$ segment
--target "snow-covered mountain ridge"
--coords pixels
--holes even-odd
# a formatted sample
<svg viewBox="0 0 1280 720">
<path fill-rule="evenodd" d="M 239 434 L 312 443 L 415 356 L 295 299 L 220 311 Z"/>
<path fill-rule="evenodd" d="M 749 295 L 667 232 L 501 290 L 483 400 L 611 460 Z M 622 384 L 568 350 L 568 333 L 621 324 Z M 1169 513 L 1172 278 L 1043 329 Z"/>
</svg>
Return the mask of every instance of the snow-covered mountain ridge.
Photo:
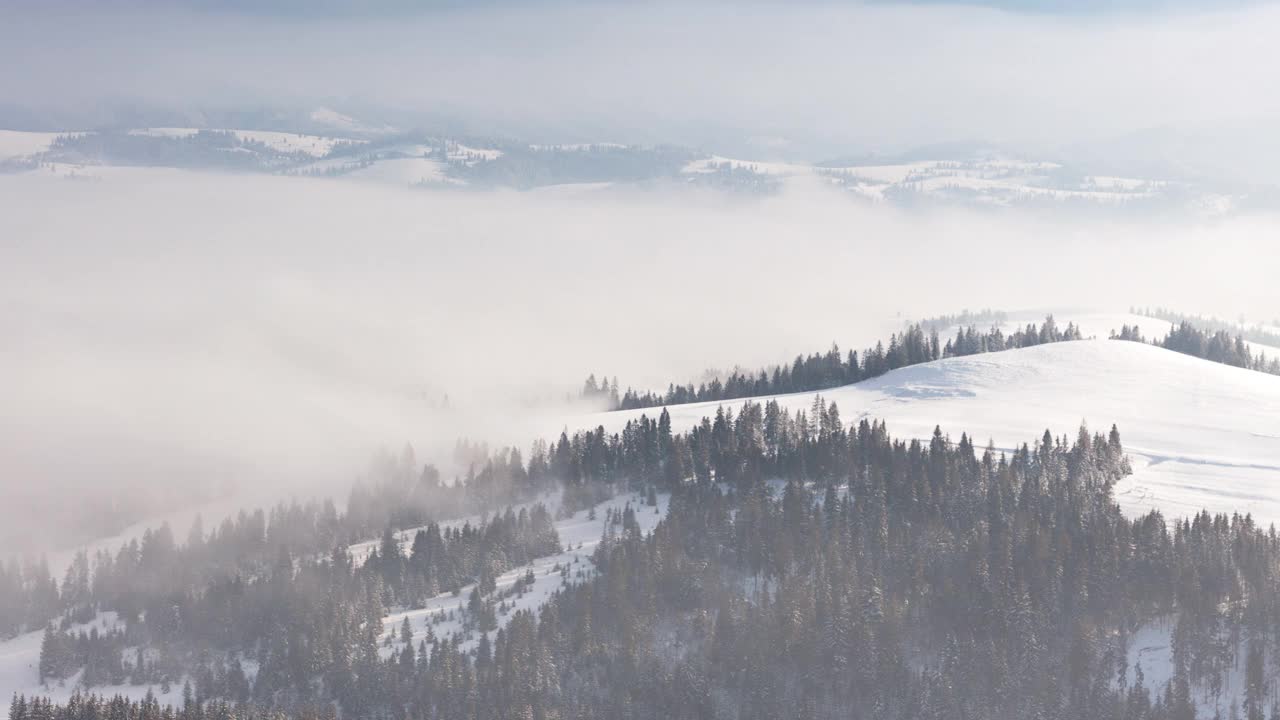
<svg viewBox="0 0 1280 720">
<path fill-rule="evenodd" d="M 1046 429 L 1055 435 L 1073 437 L 1082 423 L 1097 431 L 1117 425 L 1136 472 L 1116 488 L 1117 499 L 1126 512 L 1139 513 L 1154 508 L 1176 518 L 1199 511 L 1251 513 L 1260 523 L 1280 522 L 1280 377 L 1214 363 L 1140 343 L 1093 339 L 941 360 L 892 371 L 878 378 L 821 392 L 826 401 L 837 403 L 845 423 L 864 418 L 885 420 L 892 435 L 927 438 L 938 425 L 954 439 L 967 432 L 979 447 L 990 441 L 1004 451 L 1038 438 Z M 672 427 L 684 430 L 722 406 L 736 411 L 747 399 L 671 406 Z M 654 408 L 577 416 L 563 423 L 571 428 L 603 426 L 610 431 L 618 430 L 629 420 L 661 411 Z M 789 410 L 809 408 L 816 394 L 808 392 L 775 397 Z"/>
<path fill-rule="evenodd" d="M 362 130 L 349 124 L 327 125 L 307 133 L 227 128 L 153 127 L 109 131 L 39 132 L 0 130 L 0 171 L 53 173 L 77 178 L 110 176 L 114 167 L 166 167 L 225 169 L 340 178 L 396 185 L 511 187 L 526 190 L 557 187 L 597 190 L 611 186 L 662 181 L 740 192 L 773 192 L 788 186 L 824 185 L 866 202 L 908 205 L 920 202 L 990 206 L 1069 204 L 1109 208 L 1171 204 L 1213 216 L 1233 209 L 1239 198 L 1165 179 L 1092 174 L 1053 161 L 1009 157 L 994 151 L 977 152 L 970 157 L 902 160 L 851 160 L 822 164 L 728 157 L 689 148 L 632 146 L 608 142 L 553 145 L 450 137 L 383 130 Z"/>
</svg>

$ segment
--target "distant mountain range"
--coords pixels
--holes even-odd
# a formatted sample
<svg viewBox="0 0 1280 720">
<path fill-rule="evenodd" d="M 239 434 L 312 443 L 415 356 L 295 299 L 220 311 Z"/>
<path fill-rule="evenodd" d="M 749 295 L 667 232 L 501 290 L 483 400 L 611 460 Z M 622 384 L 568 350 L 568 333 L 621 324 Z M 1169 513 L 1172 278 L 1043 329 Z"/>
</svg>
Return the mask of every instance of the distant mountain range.
<svg viewBox="0 0 1280 720">
<path fill-rule="evenodd" d="M 980 207 L 1059 206 L 1107 210 L 1175 210 L 1217 216 L 1258 201 L 1260 195 L 1235 189 L 1224 190 L 1187 180 L 1120 172 L 1090 173 L 1058 160 L 1028 158 L 979 144 L 936 145 L 890 156 L 861 155 L 811 163 L 728 156 L 674 145 L 626 145 L 617 143 L 535 144 L 504 139 L 399 130 L 321 108 L 290 124 L 290 130 L 187 127 L 140 127 L 61 132 L 0 130 L 0 171 L 50 173 L 72 177 L 102 177 L 119 167 L 158 167 L 285 174 L 437 188 L 486 188 L 598 190 L 624 185 L 674 185 L 738 193 L 771 194 L 788 187 L 821 184 L 863 201 L 901 205 L 960 205 Z"/>
</svg>

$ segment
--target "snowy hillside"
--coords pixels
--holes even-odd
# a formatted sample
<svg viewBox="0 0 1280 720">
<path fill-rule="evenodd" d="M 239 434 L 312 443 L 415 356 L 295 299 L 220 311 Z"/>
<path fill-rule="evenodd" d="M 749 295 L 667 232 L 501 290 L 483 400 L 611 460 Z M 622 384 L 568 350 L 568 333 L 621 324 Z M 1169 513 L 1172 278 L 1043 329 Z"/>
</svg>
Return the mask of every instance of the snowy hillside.
<svg viewBox="0 0 1280 720">
<path fill-rule="evenodd" d="M 671 498 L 668 493 L 657 494 L 657 506 L 647 506 L 640 494 L 623 494 L 554 523 L 563 549 L 559 554 L 540 558 L 496 578 L 496 597 L 503 597 L 508 607 L 497 615 L 497 626 L 502 628 L 516 610 L 539 610 L 565 583 L 579 582 L 590 575 L 595 567 L 591 558 L 606 531 L 618 533 L 617 522 L 609 523 L 609 517 L 620 517 L 629 506 L 634 512 L 641 533 L 650 533 L 666 513 Z M 479 633 L 469 626 L 466 608 L 475 584 L 462 587 L 460 594 L 443 593 L 427 601 L 423 608 L 396 609 L 383 619 L 384 633 L 393 643 L 383 647 L 384 657 L 404 646 L 398 639 L 403 623 L 408 620 L 416 646 L 430 635 L 442 639 L 457 635 L 465 651 L 474 648 L 479 639 Z M 519 588 L 515 587 L 531 572 L 534 583 Z"/>
<path fill-rule="evenodd" d="M 79 687 L 80 672 L 72 677 L 42 685 L 39 681 L 39 660 L 43 631 L 34 631 L 0 642 L 0 712 L 7 716 L 14 693 L 30 696 L 39 694 L 65 702 L 73 693 L 84 690 Z M 106 696 L 121 695 L 139 700 L 151 692 L 161 703 L 176 703 L 182 696 L 182 684 L 171 685 L 167 690 L 157 685 L 112 685 L 96 687 L 94 691 Z M 91 622 L 69 626 L 71 630 L 88 632 L 93 629 L 106 633 L 122 626 L 115 612 L 102 612 Z"/>
<path fill-rule="evenodd" d="M 365 141 L 294 133 L 270 131 L 238 130 L 215 130 L 215 132 L 230 132 L 242 141 L 260 143 L 276 151 L 283 153 L 300 153 L 316 157 L 323 157 L 331 152 L 334 147 L 342 143 L 361 143 Z M 195 128 L 162 128 L 137 129 L 129 131 L 129 135 L 148 137 L 179 138 L 189 138 L 201 131 Z"/>
<path fill-rule="evenodd" d="M 630 507 L 642 533 L 651 532 L 665 515 L 670 503 L 670 494 L 657 494 L 657 506 L 647 505 L 640 494 L 627 492 L 555 522 L 563 552 L 537 559 L 496 578 L 496 597 L 502 597 L 506 607 L 497 614 L 497 627 L 503 627 L 516 610 L 538 610 L 567 582 L 579 582 L 593 573 L 592 556 L 606 532 L 620 532 L 617 519 Z M 465 609 L 475 584 L 463 587 L 458 595 L 443 593 L 427 601 L 423 608 L 395 608 L 383 620 L 384 634 L 392 643 L 382 646 L 384 657 L 404 646 L 399 641 L 399 632 L 406 618 L 410 622 L 415 646 L 430 635 L 442 639 L 457 635 L 466 650 L 474 649 L 480 637 Z M 13 694 L 46 695 L 65 701 L 77 688 L 78 676 L 44 685 L 40 684 L 38 670 L 42 631 L 33 631 L 0 642 L 0 714 L 6 713 Z M 96 692 L 142 698 L 149 690 L 165 702 L 175 702 L 181 697 L 182 683 L 173 683 L 166 695 L 159 685 L 127 685 L 95 687 Z M 90 623 L 71 627 L 84 630 L 96 627 L 103 631 L 118 627 L 119 619 L 109 611 Z M 366 541 L 348 547 L 358 564 L 365 560 L 378 541 Z M 458 527 L 467 522 L 477 524 L 483 520 L 479 515 L 442 523 L 444 527 Z M 396 534 L 408 552 L 416 527 Z M 543 498 L 553 507 L 558 505 L 558 498 Z M 534 579 L 530 585 L 522 582 L 531 571 Z M 533 502 L 515 508 L 530 508 Z M 104 541 L 102 547 L 115 547 Z"/>
<path fill-rule="evenodd" d="M 1007 334 L 1042 322 L 1046 315 L 1054 314 L 1063 327 L 1069 322 L 1075 324 L 1086 339 L 1106 339 L 1114 332 L 1118 333 L 1124 325 L 1138 327 L 1147 342 L 1159 341 L 1175 326 L 1169 321 L 1145 315 L 1130 313 L 1113 313 L 1090 311 L 1069 311 L 1041 310 L 1037 311 L 1024 311 L 1006 314 L 1004 321 L 996 325 Z M 1245 344 L 1253 353 L 1264 353 L 1269 357 L 1280 357 L 1280 348 L 1246 340 Z M 957 326 L 939 330 L 939 334 L 944 337 L 956 334 Z M 986 329 L 983 324 L 977 323 L 978 329 Z"/>
<path fill-rule="evenodd" d="M 1205 508 L 1213 512 L 1248 512 L 1263 523 L 1280 522 L 1280 392 L 1280 377 L 1223 365 L 1136 343 L 1101 339 L 1038 346 L 1024 349 L 942 360 L 897 370 L 872 380 L 823 392 L 825 399 L 837 403 L 845 423 L 864 418 L 885 419 L 892 434 L 926 438 L 937 424 L 955 439 L 967 431 L 981 447 L 989 440 L 1006 450 L 1037 438 L 1045 430 L 1074 438 L 1082 421 L 1098 432 L 1117 424 L 1136 471 L 1116 489 L 1117 500 L 1128 513 L 1140 513 L 1154 508 L 1179 517 Z M 618 430 L 629 419 L 661 411 L 649 409 L 578 416 L 567 421 L 569 427 L 604 425 L 607 430 Z M 721 403 L 710 402 L 670 407 L 674 428 L 684 429 L 713 413 Z M 789 409 L 807 408 L 815 398 L 812 392 L 777 397 Z M 744 400 L 723 402 L 726 408 L 740 407 Z"/>
<path fill-rule="evenodd" d="M 1129 313 L 1038 311 L 1028 311 L 1008 314 L 1004 323 L 1000 324 L 1001 329 L 1007 333 L 1043 321 L 1046 315 L 1052 314 L 1061 319 L 1062 324 L 1073 323 L 1079 328 L 1083 336 L 1088 339 L 1106 339 L 1113 331 L 1118 333 L 1124 325 L 1138 326 L 1147 339 L 1162 337 L 1171 329 L 1172 324 L 1155 318 Z"/>
</svg>

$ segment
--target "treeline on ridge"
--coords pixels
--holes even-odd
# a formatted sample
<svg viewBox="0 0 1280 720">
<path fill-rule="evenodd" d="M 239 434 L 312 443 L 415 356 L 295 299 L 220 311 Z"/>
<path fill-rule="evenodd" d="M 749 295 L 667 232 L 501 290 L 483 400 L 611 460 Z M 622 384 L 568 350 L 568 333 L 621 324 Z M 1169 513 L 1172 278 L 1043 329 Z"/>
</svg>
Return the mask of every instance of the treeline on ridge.
<svg viewBox="0 0 1280 720">
<path fill-rule="evenodd" d="M 1138 308 L 1131 308 L 1131 313 L 1162 320 L 1174 325 L 1179 325 L 1185 322 L 1211 332 L 1222 330 L 1234 335 L 1240 335 L 1245 341 L 1252 342 L 1271 347 L 1280 347 L 1280 320 L 1273 321 L 1270 327 L 1260 324 L 1247 324 L 1242 321 L 1234 324 L 1216 317 L 1181 313 L 1163 307 L 1149 308 Z"/>
<path fill-rule="evenodd" d="M 1280 358 L 1269 358 L 1264 351 L 1254 354 L 1246 343 L 1244 337 L 1238 334 L 1233 336 L 1227 331 L 1221 329 L 1209 331 L 1194 326 L 1188 321 L 1184 320 L 1171 328 L 1162 339 L 1152 339 L 1151 344 L 1173 351 L 1223 364 L 1280 376 Z M 1112 330 L 1111 339 L 1141 342 L 1146 342 L 1138 325 L 1123 325 L 1119 332 Z"/>
<path fill-rule="evenodd" d="M 999 351 L 1056 342 L 1084 339 L 1074 323 L 1062 330 L 1050 314 L 1041 325 L 1030 324 L 1007 335 L 996 326 L 983 333 L 971 325 L 961 326 L 954 337 L 941 344 L 935 323 L 929 322 L 930 330 L 920 323 L 913 324 L 902 332 L 891 335 L 887 348 L 882 341 L 860 353 L 852 350 L 844 355 L 835 344 L 828 352 L 797 356 L 792 363 L 754 371 L 735 370 L 723 379 L 717 377 L 697 385 L 670 384 L 665 392 L 643 392 L 628 388 L 620 394 L 617 380 L 597 379 L 593 373 L 585 382 L 580 397 L 605 402 L 609 410 L 623 410 L 823 390 L 874 378 L 892 370 L 944 358 Z"/>
</svg>

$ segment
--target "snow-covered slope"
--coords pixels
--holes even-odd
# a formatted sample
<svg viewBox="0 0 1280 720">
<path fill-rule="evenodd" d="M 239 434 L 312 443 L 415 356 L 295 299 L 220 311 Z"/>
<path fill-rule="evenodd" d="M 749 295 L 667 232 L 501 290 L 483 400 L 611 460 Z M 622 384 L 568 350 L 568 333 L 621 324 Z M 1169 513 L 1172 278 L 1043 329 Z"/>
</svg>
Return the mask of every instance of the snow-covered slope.
<svg viewBox="0 0 1280 720">
<path fill-rule="evenodd" d="M 59 702 L 66 702 L 79 688 L 80 672 L 68 678 L 44 684 L 40 684 L 38 664 L 43 631 L 37 630 L 0 642 L 0 714 L 7 716 L 11 702 L 15 694 L 30 696 L 45 696 Z M 173 683 L 166 691 L 159 685 L 119 685 L 95 686 L 91 692 L 108 697 L 120 695 L 133 699 L 142 699 L 149 691 L 163 704 L 174 704 L 182 699 L 182 683 Z M 73 631 L 87 631 L 95 627 L 101 632 L 114 631 L 121 626 L 115 612 L 102 612 L 90 623 L 72 625 L 67 629 Z"/>
<path fill-rule="evenodd" d="M 895 436 L 927 437 L 938 424 L 954 438 L 967 431 L 980 447 L 990 439 L 1003 450 L 1037 438 L 1044 430 L 1073 437 L 1082 422 L 1097 432 L 1117 424 L 1136 471 L 1115 490 L 1125 512 L 1138 513 L 1154 508 L 1178 517 L 1206 508 L 1212 512 L 1248 512 L 1263 523 L 1280 522 L 1280 377 L 1214 363 L 1137 343 L 1101 339 L 1045 345 L 1018 350 L 943 360 L 893 371 L 879 378 L 821 393 L 828 401 L 836 402 L 846 423 L 862 417 L 884 419 Z M 562 424 L 571 428 L 601 425 L 612 431 L 650 409 L 578 416 Z M 674 428 L 685 429 L 716 410 L 718 403 L 700 403 L 670 407 Z M 784 406 L 793 409 L 808 408 L 815 394 L 801 393 L 777 397 Z M 725 407 L 739 407 L 743 401 L 729 401 Z"/>
<path fill-rule="evenodd" d="M 1029 324 L 1041 324 L 1047 315 L 1054 315 L 1056 323 L 1063 329 L 1070 323 L 1076 324 L 1085 338 L 1107 339 L 1112 331 L 1117 333 L 1126 325 L 1139 327 L 1143 335 L 1149 339 L 1163 337 L 1172 327 L 1171 323 L 1154 318 L 1131 313 L 1115 313 L 1084 311 L 1025 311 L 1006 314 L 1006 321 L 998 325 L 1006 334 L 1024 328 Z M 951 334 L 956 331 L 952 327 Z"/>
<path fill-rule="evenodd" d="M 1137 326 L 1147 341 L 1154 342 L 1164 338 L 1174 326 L 1170 321 L 1133 313 L 1114 313 L 1091 311 L 1023 311 L 1007 314 L 1004 322 L 998 324 L 1002 331 L 1008 334 L 1024 328 L 1029 324 L 1040 324 L 1046 315 L 1053 314 L 1059 326 L 1065 328 L 1069 321 L 1077 326 L 1085 338 L 1106 339 L 1113 331 L 1118 333 L 1124 325 Z M 1245 344 L 1255 353 L 1264 353 L 1269 357 L 1280 357 L 1280 348 L 1246 340 Z M 953 327 L 940 331 L 941 336 L 954 336 L 957 328 Z M 988 329 L 979 322 L 978 329 L 983 330 Z"/>
<path fill-rule="evenodd" d="M 275 131 L 245 130 L 227 129 L 214 132 L 232 132 L 240 141 L 260 143 L 276 151 L 286 153 L 301 153 L 317 157 L 324 157 L 337 145 L 344 142 L 364 143 L 364 140 L 350 140 L 332 137 Z M 192 136 L 201 131 L 196 128 L 183 128 L 162 127 L 129 130 L 129 134 L 138 136 L 183 138 Z"/>
<path fill-rule="evenodd" d="M 632 508 L 641 531 L 647 533 L 654 529 L 669 508 L 670 494 L 657 494 L 657 507 L 646 505 L 640 494 L 626 492 L 554 523 L 564 551 L 558 554 L 537 559 L 496 578 L 497 593 L 504 596 L 529 571 L 534 572 L 534 582 L 519 594 L 503 598 L 508 608 L 497 616 L 498 627 L 504 627 L 516 610 L 527 609 L 536 611 L 566 582 L 577 582 L 589 577 L 594 568 L 591 558 L 605 531 L 611 514 L 621 515 L 627 507 Z M 401 625 L 407 617 L 414 632 L 415 645 L 427 637 L 429 626 L 434 637 L 445 638 L 458 634 L 465 650 L 474 648 L 479 639 L 478 632 L 465 629 L 465 608 L 475 584 L 464 587 L 458 596 L 444 593 L 428 601 L 424 608 L 395 610 L 384 618 L 384 633 L 396 641 L 382 648 L 384 656 L 404 646 L 398 641 Z M 45 695 L 65 701 L 78 686 L 78 676 L 45 685 L 39 682 L 38 668 L 42 631 L 33 631 L 0 642 L 0 717 L 5 713 L 14 694 Z M 168 694 L 162 694 L 159 686 L 122 685 L 92 688 L 94 692 L 140 698 L 151 690 L 163 703 L 180 700 L 182 683 L 173 683 Z M 72 628 L 85 629 L 95 625 L 104 630 L 116 627 L 119 622 L 114 613 L 103 613 L 94 622 Z M 357 562 L 363 562 L 378 541 L 372 540 L 351 545 L 349 549 Z M 407 552 L 417 527 L 397 534 Z M 459 526 L 466 522 L 479 523 L 482 517 L 472 516 L 448 522 L 444 526 Z M 558 498 L 550 496 L 540 499 L 553 508 L 558 505 Z M 532 507 L 533 502 L 515 508 Z"/>
<path fill-rule="evenodd" d="M 537 559 L 496 578 L 497 595 L 507 593 L 528 572 L 533 572 L 534 582 L 519 595 L 504 598 L 508 609 L 497 616 L 497 625 L 502 628 L 516 610 L 531 610 L 535 612 L 566 582 L 580 582 L 589 577 L 595 568 L 591 558 L 609 525 L 607 519 L 611 513 L 620 516 L 628 506 L 634 511 L 637 523 L 642 533 L 652 532 L 669 507 L 670 494 L 657 495 L 657 507 L 645 505 L 640 494 L 623 494 L 601 503 L 591 510 L 583 510 L 555 524 L 563 550 L 560 554 Z M 404 620 L 409 620 L 415 646 L 430 635 L 442 639 L 458 635 L 464 650 L 473 649 L 480 639 L 478 631 L 467 632 L 465 626 L 465 609 L 474 588 L 473 584 L 464 587 L 458 595 L 443 593 L 427 601 L 424 608 L 395 610 L 383 619 L 383 633 L 396 640 L 382 649 L 384 656 L 403 647 L 398 634 Z"/>
</svg>

